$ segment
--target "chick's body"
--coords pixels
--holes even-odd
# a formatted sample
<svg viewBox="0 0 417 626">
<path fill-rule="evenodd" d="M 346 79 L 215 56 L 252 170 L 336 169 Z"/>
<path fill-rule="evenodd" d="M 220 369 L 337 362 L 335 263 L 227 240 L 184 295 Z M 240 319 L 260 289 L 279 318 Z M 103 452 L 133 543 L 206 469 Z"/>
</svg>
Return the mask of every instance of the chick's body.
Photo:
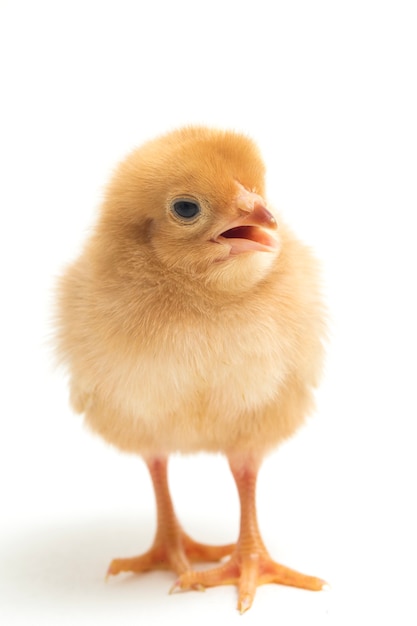
<svg viewBox="0 0 417 626">
<path fill-rule="evenodd" d="M 152 141 L 130 155 L 116 172 L 108 188 L 97 225 L 80 258 L 67 270 L 60 283 L 59 350 L 70 371 L 72 405 L 84 415 L 91 428 L 122 449 L 143 455 L 147 460 L 164 458 L 172 452 L 220 451 L 228 455 L 234 476 L 249 465 L 255 472 L 263 455 L 283 439 L 293 433 L 313 407 L 313 389 L 317 383 L 322 361 L 323 315 L 317 284 L 316 262 L 309 251 L 264 204 L 264 167 L 254 143 L 239 134 L 189 127 Z"/>
</svg>

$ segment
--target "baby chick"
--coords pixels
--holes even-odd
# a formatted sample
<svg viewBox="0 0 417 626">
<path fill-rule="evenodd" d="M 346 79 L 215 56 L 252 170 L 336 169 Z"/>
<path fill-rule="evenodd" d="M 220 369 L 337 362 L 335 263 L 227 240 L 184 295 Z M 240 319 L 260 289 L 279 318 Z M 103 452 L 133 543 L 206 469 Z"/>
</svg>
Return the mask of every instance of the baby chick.
<svg viewBox="0 0 417 626">
<path fill-rule="evenodd" d="M 242 613 L 251 606 L 258 584 L 279 583 L 318 591 L 326 584 L 321 579 L 303 575 L 271 560 L 258 529 L 255 502 L 256 477 L 263 457 L 300 426 L 313 407 L 313 391 L 320 374 L 323 351 L 324 322 L 315 261 L 308 249 L 298 241 L 265 200 L 264 166 L 255 143 L 241 134 L 198 127 L 186 127 L 150 141 L 129 155 L 118 167 L 107 189 L 96 226 L 79 259 L 67 269 L 59 284 L 57 350 L 69 370 L 72 407 L 83 415 L 91 429 L 122 450 L 142 455 L 149 469 L 157 502 L 157 531 L 151 549 L 139 557 L 113 560 L 108 573 L 142 572 L 158 568 L 172 569 L 178 577 L 174 589 L 202 588 L 224 584 L 238 585 L 238 608 Z M 200 451 L 219 452 L 227 456 L 238 491 L 241 508 L 240 532 L 236 545 L 211 546 L 195 542 L 182 529 L 173 508 L 167 481 L 167 458 L 172 452 L 191 453 Z M 230 554 L 229 561 L 206 571 L 192 571 L 190 562 L 219 560 Z"/>
</svg>

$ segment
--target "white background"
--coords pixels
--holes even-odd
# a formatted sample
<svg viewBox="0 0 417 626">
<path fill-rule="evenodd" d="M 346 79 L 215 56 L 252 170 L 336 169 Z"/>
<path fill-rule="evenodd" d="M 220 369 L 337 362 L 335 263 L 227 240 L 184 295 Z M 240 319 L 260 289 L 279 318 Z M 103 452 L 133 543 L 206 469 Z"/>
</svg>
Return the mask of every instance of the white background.
<svg viewBox="0 0 417 626">
<path fill-rule="evenodd" d="M 0 435 L 1 490 L 0 621 L 4 624 L 233 624 L 325 624 L 416 623 L 416 353 L 416 248 L 417 170 L 416 19 L 414 2 L 394 1 L 192 1 L 0 1 L 1 117 L 1 410 Z M 302 431 L 267 460 L 260 475 L 258 499 L 261 528 L 272 555 L 286 564 L 327 579 L 334 590 L 317 594 L 268 585 L 259 589 L 252 609 L 242 618 L 236 613 L 236 591 L 231 587 L 167 596 L 174 577 L 166 572 L 103 581 L 111 557 L 132 555 L 148 548 L 155 524 L 153 494 L 142 460 L 122 455 L 88 433 L 68 408 L 66 382 L 53 368 L 49 345 L 54 281 L 64 265 L 76 255 L 91 225 L 108 175 L 118 159 L 143 140 L 177 126 L 194 122 L 246 131 L 259 143 L 268 167 L 269 199 L 322 260 L 332 323 L 326 374 L 318 396 L 318 413 Z M 233 483 L 223 458 L 200 456 L 172 460 L 171 483 L 176 506 L 186 529 L 199 540 L 229 542 L 237 536 L 238 504 Z"/>
</svg>

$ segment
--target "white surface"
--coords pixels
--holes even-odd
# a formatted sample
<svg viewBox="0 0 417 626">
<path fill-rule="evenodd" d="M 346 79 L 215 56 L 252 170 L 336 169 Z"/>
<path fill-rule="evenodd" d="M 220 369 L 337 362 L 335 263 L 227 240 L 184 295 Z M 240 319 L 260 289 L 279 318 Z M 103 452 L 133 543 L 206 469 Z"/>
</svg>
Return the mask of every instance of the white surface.
<svg viewBox="0 0 417 626">
<path fill-rule="evenodd" d="M 4 1 L 0 4 L 1 90 L 1 301 L 2 416 L 0 426 L 1 499 L 0 620 L 2 624 L 230 624 L 242 619 L 247 624 L 323 624 L 416 623 L 415 457 L 416 387 L 416 242 L 417 174 L 416 19 L 414 2 L 191 2 L 34 2 Z M 121 455 L 87 433 L 68 408 L 65 381 L 53 371 L 47 345 L 55 274 L 75 255 L 91 222 L 110 169 L 129 149 L 154 134 L 191 121 L 246 131 L 259 142 L 268 166 L 269 197 L 303 239 L 312 244 L 323 262 L 333 324 L 326 375 L 319 394 L 318 413 L 307 427 L 266 461 L 259 482 L 259 515 L 264 538 L 273 556 L 289 565 L 328 579 L 334 590 L 318 594 L 271 586 L 260 587 L 252 609 L 241 619 L 235 610 L 237 592 L 231 587 L 167 596 L 173 578 L 168 572 L 104 582 L 104 574 L 111 557 L 136 554 L 149 547 L 154 527 L 154 502 L 149 480 L 141 460 Z M 201 541 L 232 541 L 237 534 L 238 508 L 233 482 L 223 459 L 205 456 L 172 460 L 171 483 L 176 506 L 186 529 Z"/>
</svg>

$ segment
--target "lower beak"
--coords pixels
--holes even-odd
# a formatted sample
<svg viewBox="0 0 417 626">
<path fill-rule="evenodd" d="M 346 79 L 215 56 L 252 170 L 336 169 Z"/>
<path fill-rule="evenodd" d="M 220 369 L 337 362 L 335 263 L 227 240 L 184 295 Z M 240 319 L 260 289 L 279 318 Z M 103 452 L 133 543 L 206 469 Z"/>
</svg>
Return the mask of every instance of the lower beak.
<svg viewBox="0 0 417 626">
<path fill-rule="evenodd" d="M 250 192 L 246 192 L 245 203 L 242 202 L 243 198 L 239 195 L 238 200 L 238 207 L 242 215 L 238 218 L 229 224 L 227 229 L 222 232 L 214 239 L 219 243 L 230 246 L 230 255 L 236 255 L 245 252 L 253 252 L 257 251 L 268 252 L 275 252 L 279 247 L 279 241 L 277 235 L 277 223 L 275 218 L 272 214 L 265 206 L 263 199 L 256 194 Z"/>
</svg>

